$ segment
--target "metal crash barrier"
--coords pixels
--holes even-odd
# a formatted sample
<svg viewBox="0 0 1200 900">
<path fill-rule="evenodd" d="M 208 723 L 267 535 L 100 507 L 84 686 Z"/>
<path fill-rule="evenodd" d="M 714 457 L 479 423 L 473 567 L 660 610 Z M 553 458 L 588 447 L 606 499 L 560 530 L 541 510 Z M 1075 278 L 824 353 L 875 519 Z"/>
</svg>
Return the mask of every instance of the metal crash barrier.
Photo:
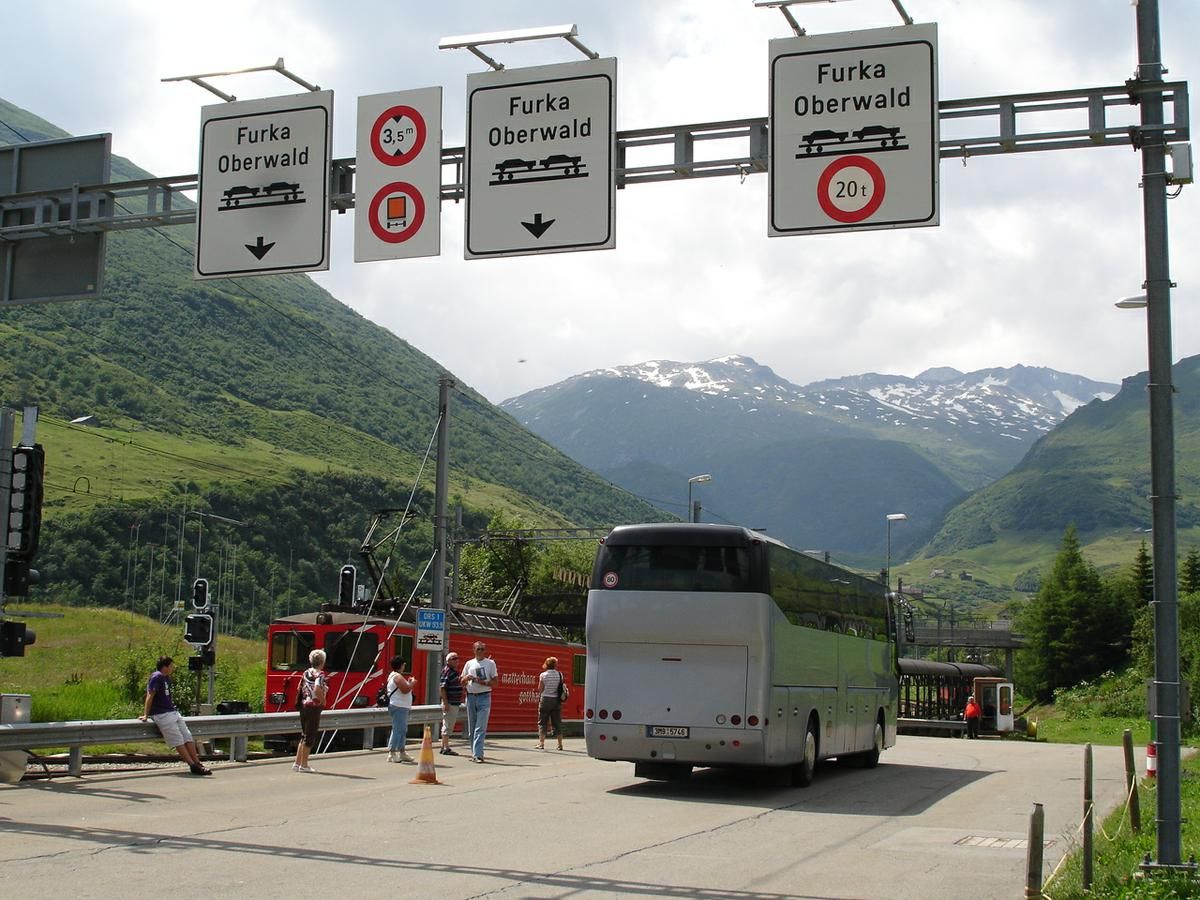
<svg viewBox="0 0 1200 900">
<path fill-rule="evenodd" d="M 83 747 L 91 745 L 161 742 L 162 736 L 154 724 L 136 719 L 118 720 L 59 722 L 0 725 L 0 752 L 67 747 L 70 752 L 69 773 L 78 776 L 82 770 Z M 247 762 L 247 737 L 300 732 L 299 713 L 291 712 L 185 717 L 188 727 L 198 742 L 224 738 L 231 739 L 231 759 L 238 762 Z M 373 749 L 375 727 L 392 725 L 388 708 L 374 707 L 365 709 L 325 710 L 321 717 L 322 732 L 363 730 L 362 749 Z M 437 705 L 413 706 L 409 718 L 409 725 L 433 724 L 441 721 L 441 707 Z"/>
</svg>

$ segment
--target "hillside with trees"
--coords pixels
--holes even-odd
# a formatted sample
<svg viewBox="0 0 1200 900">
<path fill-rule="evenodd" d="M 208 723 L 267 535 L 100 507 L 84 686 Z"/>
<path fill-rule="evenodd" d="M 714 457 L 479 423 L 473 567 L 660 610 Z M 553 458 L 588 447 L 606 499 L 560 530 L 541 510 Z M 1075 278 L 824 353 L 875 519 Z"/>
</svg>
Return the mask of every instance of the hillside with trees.
<svg viewBox="0 0 1200 900">
<path fill-rule="evenodd" d="M 338 566 L 355 559 L 373 509 L 408 509 L 412 520 L 394 550 L 397 572 L 414 581 L 431 554 L 433 456 L 440 365 L 407 342 L 355 313 L 304 275 L 286 275 L 198 282 L 192 278 L 193 236 L 190 228 L 159 228 L 110 233 L 102 299 L 0 309 L 0 398 L 7 407 L 39 407 L 38 439 L 47 450 L 45 519 L 33 598 L 151 610 L 173 601 L 197 573 L 207 576 L 240 613 L 239 628 L 258 624 L 274 609 L 312 605 L 334 593 Z M 460 382 L 450 394 L 451 494 L 463 506 L 466 528 L 481 528 L 497 510 L 544 525 L 603 525 L 664 517 L 647 502 L 613 486 L 552 448 Z M 61 137 L 62 131 L 0 100 L 0 118 L 10 125 L 0 143 Z M 113 158 L 114 181 L 148 177 L 129 161 Z"/>
</svg>

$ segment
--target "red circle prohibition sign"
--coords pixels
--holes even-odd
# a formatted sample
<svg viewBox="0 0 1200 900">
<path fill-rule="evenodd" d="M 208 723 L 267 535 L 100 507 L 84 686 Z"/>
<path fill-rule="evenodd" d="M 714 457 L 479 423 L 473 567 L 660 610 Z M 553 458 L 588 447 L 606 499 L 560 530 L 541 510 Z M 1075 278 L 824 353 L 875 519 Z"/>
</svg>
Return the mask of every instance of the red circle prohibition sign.
<svg viewBox="0 0 1200 900">
<path fill-rule="evenodd" d="M 370 204 L 368 219 L 373 233 L 382 241 L 393 244 L 403 243 L 412 237 L 422 225 L 425 213 L 425 201 L 417 188 L 406 182 L 394 182 L 385 186 L 375 194 Z M 401 230 L 394 232 L 387 230 L 380 218 L 380 209 L 386 199 L 392 198 L 397 194 L 402 194 L 411 199 L 411 210 L 405 209 L 404 226 Z"/>
<path fill-rule="evenodd" d="M 415 108 L 405 105 L 397 105 L 386 110 L 376 118 L 371 131 L 370 142 L 373 153 L 380 162 L 390 166 L 401 166 L 411 161 L 423 148 L 426 138 L 427 127 L 424 119 Z M 413 121 L 415 129 L 413 144 L 407 151 L 399 154 L 393 154 L 383 148 L 380 139 L 383 128 L 390 122 L 397 121 L 405 116 Z"/>
<path fill-rule="evenodd" d="M 839 222 L 851 224 L 865 221 L 878 210 L 884 199 L 886 191 L 886 180 L 880 167 L 870 158 L 860 155 L 849 155 L 841 158 L 828 166 L 820 176 L 817 186 L 817 199 L 823 211 L 831 218 Z M 844 210 L 835 205 L 829 194 L 830 183 L 837 173 L 848 167 L 856 167 L 865 170 L 872 181 L 872 196 L 866 204 L 857 210 Z"/>
</svg>

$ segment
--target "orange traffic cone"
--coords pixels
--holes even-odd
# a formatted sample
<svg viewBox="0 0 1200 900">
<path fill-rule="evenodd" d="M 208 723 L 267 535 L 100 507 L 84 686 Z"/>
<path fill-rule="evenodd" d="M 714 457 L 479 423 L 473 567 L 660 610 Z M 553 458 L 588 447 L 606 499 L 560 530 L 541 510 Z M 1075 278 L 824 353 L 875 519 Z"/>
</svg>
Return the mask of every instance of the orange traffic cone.
<svg viewBox="0 0 1200 900">
<path fill-rule="evenodd" d="M 1157 748 L 1155 742 L 1148 742 L 1146 750 L 1146 778 L 1155 778 L 1157 773 Z"/>
<path fill-rule="evenodd" d="M 424 735 L 420 751 L 416 776 L 409 782 L 413 784 L 441 784 L 436 775 L 436 771 L 433 752 L 431 726 L 426 724 L 424 730 Z"/>
</svg>

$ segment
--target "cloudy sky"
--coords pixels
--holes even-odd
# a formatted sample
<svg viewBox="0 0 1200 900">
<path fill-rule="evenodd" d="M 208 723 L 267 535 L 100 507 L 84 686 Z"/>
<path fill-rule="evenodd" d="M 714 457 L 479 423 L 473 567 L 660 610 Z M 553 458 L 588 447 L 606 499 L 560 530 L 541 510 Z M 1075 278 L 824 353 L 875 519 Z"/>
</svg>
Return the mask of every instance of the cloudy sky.
<svg viewBox="0 0 1200 900">
<path fill-rule="evenodd" d="M 942 161 L 940 227 L 768 239 L 766 175 L 632 186 L 617 195 L 616 250 L 464 261 L 462 205 L 443 204 L 440 258 L 354 264 L 351 216 L 334 216 L 332 270 L 313 276 L 346 304 L 410 342 L 495 402 L 589 369 L 659 359 L 688 361 L 747 354 L 796 383 L 871 371 L 913 375 L 933 365 L 972 369 L 1027 363 L 1113 382 L 1147 367 L 1144 314 L 1112 307 L 1115 299 L 1140 292 L 1144 274 L 1139 155 L 1124 146 Z M 618 60 L 617 130 L 766 116 L 768 105 L 768 40 L 791 35 L 782 14 L 744 0 L 443 0 L 437 3 L 392 0 L 166 3 L 143 0 L 22 4 L 20 39 L 8 29 L 0 59 L 0 95 L 75 134 L 113 133 L 113 151 L 162 176 L 197 172 L 200 107 L 218 99 L 188 83 L 161 83 L 163 77 L 267 65 L 280 56 L 300 76 L 335 92 L 334 156 L 354 156 L 356 96 L 440 85 L 444 91 L 444 145 L 464 145 L 466 77 L 486 67 L 467 51 L 438 51 L 443 36 L 574 23 L 587 47 Z M 940 97 L 950 99 L 1117 85 L 1133 75 L 1136 59 L 1134 6 L 1123 0 L 903 0 L 915 21 L 939 23 Z M 1188 187 L 1170 204 L 1175 358 L 1200 353 L 1200 189 Z M 1191 0 L 1159 0 L 1167 77 L 1200 87 L 1200 5 Z M 793 7 L 812 34 L 900 25 L 891 0 L 854 0 Z M 563 40 L 494 48 L 508 68 L 583 59 Z M 241 99 L 297 92 L 293 83 L 271 73 L 216 81 Z M 965 130 L 973 137 L 993 133 L 990 124 L 975 119 Z"/>
</svg>

